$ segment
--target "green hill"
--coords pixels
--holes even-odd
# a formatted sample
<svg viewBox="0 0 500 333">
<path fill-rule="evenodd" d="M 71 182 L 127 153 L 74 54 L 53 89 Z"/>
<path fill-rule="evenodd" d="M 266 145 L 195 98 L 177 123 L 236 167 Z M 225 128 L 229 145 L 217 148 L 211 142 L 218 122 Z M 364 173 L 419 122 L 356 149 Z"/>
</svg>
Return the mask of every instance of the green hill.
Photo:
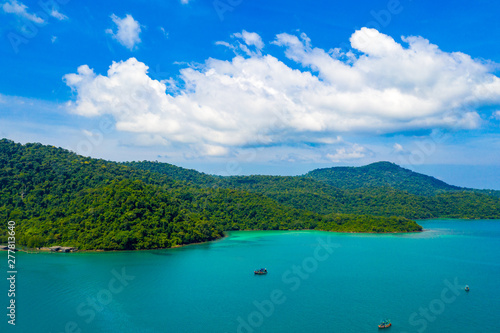
<svg viewBox="0 0 500 333">
<path fill-rule="evenodd" d="M 378 162 L 372 164 L 360 167 L 337 167 L 313 170 L 304 176 L 324 182 L 335 187 L 347 189 L 373 188 L 388 187 L 418 195 L 433 195 L 449 191 L 465 190 L 456 186 L 450 185 L 433 177 L 414 172 L 389 162 Z"/>
<path fill-rule="evenodd" d="M 209 188 L 237 189 L 263 195 L 281 204 L 298 209 L 310 211 L 325 215 L 334 213 L 351 214 L 360 214 L 380 216 L 401 216 L 411 219 L 444 218 L 491 219 L 500 217 L 500 201 L 493 191 L 485 191 L 462 188 L 447 184 L 432 177 L 410 171 L 388 162 L 381 162 L 362 167 L 347 167 L 314 170 L 303 176 L 243 176 L 221 177 L 207 175 L 157 162 L 133 162 L 126 165 L 137 169 L 154 171 L 158 173 L 167 174 L 181 181 L 188 181 L 193 185 Z"/>
<path fill-rule="evenodd" d="M 265 186 L 271 195 L 285 186 L 295 186 L 290 192 L 301 191 L 300 182 L 306 191 L 311 190 L 311 180 L 291 178 L 282 183 L 271 180 L 258 181 L 255 187 L 243 179 L 216 177 L 160 163 L 132 163 L 128 165 L 80 156 L 64 149 L 38 144 L 20 145 L 4 138 L 0 143 L 0 217 L 3 221 L 16 220 L 16 244 L 31 247 L 58 245 L 76 246 L 82 249 L 144 249 L 168 247 L 216 239 L 222 236 L 224 230 L 286 230 L 310 229 L 357 232 L 405 232 L 422 230 L 418 224 L 404 217 L 386 216 L 372 216 L 368 214 L 341 214 L 333 210 L 323 213 L 295 207 L 285 200 L 281 202 L 262 192 Z M 7 229 L 3 228 L 0 234 L 0 242 L 7 240 Z"/>
<path fill-rule="evenodd" d="M 420 226 L 410 219 L 429 218 L 500 218 L 500 200 L 496 195 L 498 191 L 480 191 L 452 186 L 431 177 L 416 173 L 387 162 L 382 162 L 356 168 L 335 168 L 314 170 L 303 176 L 288 177 L 274 176 L 247 176 L 227 177 L 213 176 L 164 163 L 152 162 L 137 162 L 119 163 L 83 157 L 64 149 L 38 144 L 21 145 L 5 139 L 0 141 L 0 216 L 4 221 L 15 220 L 18 244 L 33 247 L 53 245 L 70 245 L 85 249 L 144 249 L 169 247 L 217 239 L 227 230 L 288 230 L 311 229 L 352 232 L 404 232 L 421 230 Z M 0 233 L 0 242 L 7 240 L 7 231 L 5 227 Z"/>
</svg>

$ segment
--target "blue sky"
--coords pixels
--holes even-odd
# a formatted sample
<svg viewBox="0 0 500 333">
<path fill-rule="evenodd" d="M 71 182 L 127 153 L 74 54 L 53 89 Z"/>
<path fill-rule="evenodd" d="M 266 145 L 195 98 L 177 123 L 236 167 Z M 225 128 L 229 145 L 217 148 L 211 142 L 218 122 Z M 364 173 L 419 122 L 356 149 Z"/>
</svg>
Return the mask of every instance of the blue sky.
<svg viewBox="0 0 500 333">
<path fill-rule="evenodd" d="M 63 147 L 84 155 L 112 160 L 157 160 L 216 174 L 302 174 L 314 168 L 342 165 L 362 165 L 385 159 L 457 185 L 500 189 L 500 126 L 500 24 L 498 19 L 500 4 L 494 1 L 421 1 L 399 0 L 341 2 L 337 1 L 270 1 L 252 0 L 88 1 L 56 0 L 28 1 L 8 0 L 0 3 L 0 136 L 19 142 L 37 142 Z"/>
</svg>

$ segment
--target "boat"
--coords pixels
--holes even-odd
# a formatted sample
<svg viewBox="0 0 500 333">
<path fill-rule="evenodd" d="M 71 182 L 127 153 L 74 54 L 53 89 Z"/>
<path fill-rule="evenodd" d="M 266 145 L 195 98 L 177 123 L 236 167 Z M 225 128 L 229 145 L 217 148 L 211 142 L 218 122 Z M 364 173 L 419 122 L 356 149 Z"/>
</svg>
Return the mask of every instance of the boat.
<svg viewBox="0 0 500 333">
<path fill-rule="evenodd" d="M 380 324 L 378 326 L 379 329 L 387 328 L 392 326 L 392 324 L 389 319 L 385 319 L 383 320 L 382 320 Z"/>
<path fill-rule="evenodd" d="M 253 274 L 259 275 L 263 275 L 267 274 L 267 270 L 266 268 L 262 268 L 253 272 L 255 273 Z"/>
<path fill-rule="evenodd" d="M 470 290 L 468 285 L 465 286 L 465 291 L 468 292 Z"/>
</svg>

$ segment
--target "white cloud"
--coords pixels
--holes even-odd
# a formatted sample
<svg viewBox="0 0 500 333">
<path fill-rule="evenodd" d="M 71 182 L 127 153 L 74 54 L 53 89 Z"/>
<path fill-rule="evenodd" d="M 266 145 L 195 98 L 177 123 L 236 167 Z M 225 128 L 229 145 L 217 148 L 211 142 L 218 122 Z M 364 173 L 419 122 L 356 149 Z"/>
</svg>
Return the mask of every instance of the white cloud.
<svg viewBox="0 0 500 333">
<path fill-rule="evenodd" d="M 61 13 L 55 8 L 53 8 L 50 14 L 53 17 L 61 21 L 63 20 L 67 20 L 68 18 L 67 16 Z"/>
<path fill-rule="evenodd" d="M 398 143 L 395 143 L 393 147 L 394 151 L 396 152 L 400 152 L 404 151 L 404 149 L 402 145 Z"/>
<path fill-rule="evenodd" d="M 359 159 L 360 159 L 366 156 L 367 150 L 366 148 L 361 146 L 357 144 L 354 144 L 350 147 L 345 147 L 336 149 L 336 152 L 333 154 L 328 154 L 325 156 L 333 162 L 340 162 L 348 160 Z"/>
<path fill-rule="evenodd" d="M 14 14 L 18 16 L 26 19 L 35 23 L 42 24 L 46 22 L 40 17 L 35 14 L 29 13 L 28 11 L 28 7 L 22 3 L 17 1 L 18 0 L 12 0 L 5 2 L 2 6 L 2 8 L 4 12 Z"/>
<path fill-rule="evenodd" d="M 236 33 L 232 35 L 237 38 L 243 39 L 246 45 L 250 46 L 254 46 L 258 49 L 261 50 L 264 46 L 264 44 L 261 38 L 257 33 L 253 32 L 248 32 L 244 30 L 243 29 L 242 33 Z"/>
<path fill-rule="evenodd" d="M 123 62 L 113 63 L 106 76 L 95 74 L 87 65 L 79 66 L 77 74 L 65 75 L 66 82 L 77 94 L 76 101 L 70 105 L 71 110 L 83 116 L 112 115 L 116 120 L 118 130 L 161 137 L 167 142 L 183 145 L 199 154 L 215 156 L 225 154 L 238 147 L 291 144 L 304 141 L 321 144 L 339 144 L 342 133 L 389 133 L 407 130 L 440 128 L 467 129 L 479 127 L 482 121 L 474 106 L 500 104 L 500 79 L 493 74 L 489 65 L 459 52 L 450 53 L 444 52 L 421 37 L 405 37 L 402 44 L 376 30 L 363 28 L 352 35 L 351 42 L 354 52 L 329 52 L 311 46 L 311 42 L 305 34 L 299 36 L 280 34 L 273 43 L 285 49 L 285 56 L 305 68 L 301 70 L 294 69 L 270 54 L 261 54 L 264 44 L 258 34 L 245 32 L 232 35 L 239 40 L 235 45 L 224 42 L 218 43 L 243 52 L 244 56 L 238 54 L 228 61 L 209 58 L 203 65 L 181 69 L 180 84 L 171 83 L 170 88 L 178 89 L 173 94 L 163 82 L 151 79 L 145 64 L 133 58 Z M 367 152 L 360 145 L 337 150 L 329 159 L 342 159 L 357 158 Z"/>
<path fill-rule="evenodd" d="M 165 38 L 169 38 L 169 32 L 166 31 L 165 28 L 160 26 L 159 29 L 165 37 Z"/>
<path fill-rule="evenodd" d="M 496 110 L 498 111 L 493 112 L 493 118 L 498 119 L 496 120 L 500 120 L 500 110 Z"/>
<path fill-rule="evenodd" d="M 214 43 L 217 45 L 219 45 L 224 46 L 233 50 L 236 50 L 236 47 L 229 43 L 224 41 L 218 41 Z"/>
<path fill-rule="evenodd" d="M 181 0 L 181 3 L 184 4 L 188 4 L 190 0 Z"/>
<path fill-rule="evenodd" d="M 111 29 L 107 29 L 106 33 L 110 34 L 121 44 L 131 50 L 133 50 L 141 41 L 140 37 L 141 27 L 138 21 L 134 20 L 134 19 L 131 15 L 127 14 L 124 18 L 120 18 L 112 13 L 111 18 L 116 25 L 117 31 L 115 32 Z"/>
<path fill-rule="evenodd" d="M 57 41 L 57 36 L 52 36 L 51 38 L 51 42 L 54 43 Z"/>
<path fill-rule="evenodd" d="M 341 136 L 338 136 L 334 137 L 325 137 L 323 138 L 319 137 L 315 139 L 315 142 L 320 143 L 327 144 L 332 145 L 330 144 L 335 144 L 344 142 L 343 138 Z"/>
<path fill-rule="evenodd" d="M 238 55 L 244 54 L 248 56 L 261 56 L 263 52 L 261 52 L 264 47 L 264 44 L 260 36 L 256 33 L 243 30 L 241 33 L 234 33 L 231 37 L 237 39 L 236 43 L 232 44 L 225 41 L 218 41 L 214 44 L 224 46 L 234 51 L 235 54 Z"/>
</svg>

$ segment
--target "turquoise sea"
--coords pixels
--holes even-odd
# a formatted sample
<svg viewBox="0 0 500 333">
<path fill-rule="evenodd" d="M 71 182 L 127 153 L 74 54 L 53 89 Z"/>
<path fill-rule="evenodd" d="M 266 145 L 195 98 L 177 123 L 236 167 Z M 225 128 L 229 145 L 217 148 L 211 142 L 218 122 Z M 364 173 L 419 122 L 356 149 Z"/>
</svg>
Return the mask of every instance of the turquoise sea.
<svg viewBox="0 0 500 333">
<path fill-rule="evenodd" d="M 4 307 L 0 332 L 90 332 L 94 333 L 107 332 L 274 332 L 378 332 L 377 325 L 382 318 L 390 318 L 394 325 L 387 332 L 500 332 L 500 221 L 427 220 L 420 222 L 426 230 L 422 233 L 381 235 L 363 234 L 344 234 L 312 231 L 290 232 L 235 232 L 220 241 L 167 250 L 124 252 L 57 254 L 16 254 L 18 273 L 16 279 L 16 327 L 7 324 L 8 284 L 6 280 L 0 285 Z M 253 270 L 266 267 L 270 273 L 264 276 L 255 276 Z M 7 255 L 4 251 L 1 267 L 7 276 Z M 471 287 L 467 294 L 463 288 L 466 284 Z"/>
</svg>

